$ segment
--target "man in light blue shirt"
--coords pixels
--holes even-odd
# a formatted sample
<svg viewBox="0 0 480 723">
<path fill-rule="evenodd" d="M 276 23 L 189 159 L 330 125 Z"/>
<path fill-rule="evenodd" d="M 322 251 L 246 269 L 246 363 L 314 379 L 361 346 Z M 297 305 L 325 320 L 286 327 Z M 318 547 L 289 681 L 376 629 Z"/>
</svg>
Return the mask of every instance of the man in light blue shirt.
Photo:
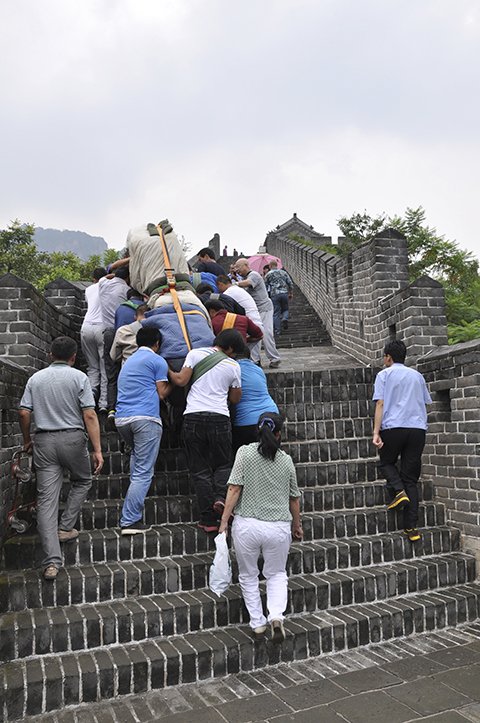
<svg viewBox="0 0 480 723">
<path fill-rule="evenodd" d="M 123 366 L 118 379 L 118 391 L 115 423 L 121 438 L 131 447 L 130 470 L 130 482 L 124 502 L 120 523 L 122 536 L 146 532 L 152 528 L 142 522 L 144 500 L 150 486 L 162 435 L 162 423 L 160 417 L 160 400 L 168 396 L 173 386 L 168 380 L 168 366 L 165 360 L 157 353 L 162 339 L 160 331 L 154 327 L 144 327 L 137 332 L 136 341 L 139 348 L 128 358 Z"/>
<path fill-rule="evenodd" d="M 416 527 L 418 520 L 418 493 L 417 484 L 421 470 L 421 458 L 424 446 L 427 426 L 427 410 L 426 405 L 432 401 L 427 389 L 425 381 L 421 374 L 412 368 L 404 366 L 406 347 L 402 341 L 395 339 L 385 345 L 384 354 L 386 368 L 378 373 L 375 382 L 373 398 L 376 402 L 373 443 L 379 450 L 380 460 L 378 466 L 379 471 L 386 479 L 387 490 L 392 499 L 387 509 L 404 509 L 404 532 L 412 542 L 421 538 Z M 400 472 L 396 465 L 399 455 L 401 459 Z"/>
</svg>

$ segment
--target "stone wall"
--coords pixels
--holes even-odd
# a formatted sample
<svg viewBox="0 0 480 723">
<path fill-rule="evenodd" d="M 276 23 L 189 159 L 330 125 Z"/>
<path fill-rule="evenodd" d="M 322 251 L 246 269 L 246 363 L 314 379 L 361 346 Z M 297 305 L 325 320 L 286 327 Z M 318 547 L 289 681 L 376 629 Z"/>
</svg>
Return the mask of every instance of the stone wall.
<svg viewBox="0 0 480 723">
<path fill-rule="evenodd" d="M 11 472 L 11 461 L 14 454 L 20 451 L 23 445 L 22 437 L 18 423 L 18 407 L 28 376 L 27 371 L 6 359 L 0 359 L 0 482 L 0 540 L 4 537 L 6 529 L 8 490 Z"/>
<path fill-rule="evenodd" d="M 432 477 L 435 485 L 435 494 L 446 504 L 447 520 L 461 529 L 464 537 L 462 546 L 464 550 L 475 551 L 480 560 L 480 400 L 479 396 L 480 374 L 480 338 L 467 343 L 441 347 L 418 360 L 417 369 L 425 376 L 433 402 L 429 409 L 427 441 L 423 459 L 423 475 Z"/>
<path fill-rule="evenodd" d="M 433 348 L 447 343 L 447 334 L 444 293 L 441 284 L 425 276 L 409 284 L 407 244 L 405 237 L 394 229 L 388 229 L 342 258 L 288 238 L 292 231 L 291 224 L 287 232 L 281 230 L 268 233 L 265 244 L 269 253 L 281 258 L 283 264 L 324 322 L 335 346 L 349 353 L 362 362 L 377 365 L 382 362 L 383 346 L 389 338 L 398 337 L 407 343 L 410 363 Z"/>
<path fill-rule="evenodd" d="M 33 285 L 10 273 L 0 276 L 0 359 L 4 357 L 20 366 L 30 374 L 46 366 L 49 362 L 49 351 L 52 340 L 58 336 L 67 335 L 79 342 L 79 332 L 84 311 L 84 292 L 76 285 L 60 279 L 48 285 L 45 295 L 36 290 Z M 77 363 L 82 364 L 81 354 Z"/>
</svg>

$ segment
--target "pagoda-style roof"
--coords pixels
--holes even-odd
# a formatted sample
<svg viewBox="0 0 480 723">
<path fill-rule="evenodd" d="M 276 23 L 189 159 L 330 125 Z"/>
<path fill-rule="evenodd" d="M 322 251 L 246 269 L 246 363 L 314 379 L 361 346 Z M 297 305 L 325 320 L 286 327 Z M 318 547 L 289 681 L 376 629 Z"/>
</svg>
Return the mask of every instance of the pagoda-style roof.
<svg viewBox="0 0 480 723">
<path fill-rule="evenodd" d="M 326 242 L 326 237 L 322 234 L 314 230 L 313 226 L 306 223 L 300 219 L 298 217 L 296 213 L 294 213 L 291 219 L 278 226 L 267 234 L 267 238 L 272 234 L 278 236 L 287 237 L 291 234 L 300 236 L 307 240 L 322 242 Z"/>
</svg>

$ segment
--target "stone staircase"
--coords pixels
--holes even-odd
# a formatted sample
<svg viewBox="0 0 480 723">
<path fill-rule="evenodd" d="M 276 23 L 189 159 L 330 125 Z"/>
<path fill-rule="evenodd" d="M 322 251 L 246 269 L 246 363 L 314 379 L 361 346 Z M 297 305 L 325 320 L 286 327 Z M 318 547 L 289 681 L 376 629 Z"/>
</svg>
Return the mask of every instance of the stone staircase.
<svg viewBox="0 0 480 723">
<path fill-rule="evenodd" d="M 316 347 L 324 345 L 331 345 L 331 339 L 322 321 L 299 288 L 294 284 L 293 298 L 289 303 L 289 326 L 288 330 L 282 329 L 281 334 L 275 336 L 275 342 L 278 349 L 282 349 L 304 347 Z"/>
<path fill-rule="evenodd" d="M 208 590 L 208 570 L 213 558 L 214 538 L 196 526 L 197 510 L 188 475 L 184 449 L 170 449 L 165 434 L 152 486 L 145 504 L 145 520 L 155 525 L 145 536 L 120 537 L 118 525 L 122 502 L 128 483 L 128 456 L 122 453 L 116 434 L 103 434 L 105 470 L 95 481 L 80 518 L 80 537 L 63 545 L 64 566 L 54 582 L 45 582 L 38 567 L 40 548 L 37 536 L 18 536 L 6 542 L 0 586 L 0 645 L 2 706 L 0 720 L 11 721 L 73 705 L 222 676 L 343 650 L 470 621 L 479 617 L 480 586 L 476 579 L 475 558 L 460 551 L 460 535 L 457 529 L 445 525 L 444 506 L 434 500 L 432 482 L 425 478 L 420 485 L 421 540 L 412 544 L 402 532 L 400 513 L 386 512 L 384 484 L 376 478 L 375 451 L 371 445 L 372 413 L 370 398 L 373 375 L 371 368 L 267 373 L 270 389 L 286 419 L 284 447 L 295 459 L 302 496 L 304 541 L 292 545 L 288 563 L 289 587 L 287 638 L 283 646 L 253 640 L 239 588 L 233 553 L 233 584 L 220 599 Z"/>
</svg>

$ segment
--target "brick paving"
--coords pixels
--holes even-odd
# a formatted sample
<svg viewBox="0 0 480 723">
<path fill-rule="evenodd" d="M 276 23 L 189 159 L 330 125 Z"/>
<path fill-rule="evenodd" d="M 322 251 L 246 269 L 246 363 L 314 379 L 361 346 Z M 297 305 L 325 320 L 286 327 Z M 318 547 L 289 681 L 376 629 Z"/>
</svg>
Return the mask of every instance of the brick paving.
<svg viewBox="0 0 480 723">
<path fill-rule="evenodd" d="M 426 719 L 449 712 L 452 720 L 476 720 L 475 676 L 480 665 L 479 637 L 480 585 L 476 580 L 476 558 L 460 550 L 460 531 L 445 524 L 444 502 L 434 498 L 433 480 L 426 478 L 419 484 L 421 540 L 412 544 L 403 533 L 401 515 L 387 511 L 383 481 L 377 479 L 376 450 L 371 446 L 373 370 L 331 347 L 283 350 L 280 369 L 266 370 L 271 393 L 285 417 L 284 447 L 293 457 L 302 494 L 303 541 L 292 545 L 288 561 L 289 585 L 285 642 L 280 648 L 269 641 L 253 641 L 239 587 L 235 558 L 232 552 L 233 584 L 219 599 L 208 588 L 208 571 L 213 557 L 214 539 L 196 526 L 197 512 L 183 448 L 163 445 L 145 507 L 145 520 L 154 526 L 148 534 L 126 538 L 119 535 L 118 520 L 129 477 L 128 461 L 115 434 L 102 434 L 105 464 L 79 517 L 80 537 L 63 546 L 64 566 L 53 584 L 44 582 L 38 567 L 40 548 L 36 535 L 14 537 L 4 545 L 3 574 L 0 578 L 0 692 L 4 694 L 3 723 L 22 719 L 52 723 L 148 723 L 152 721 L 274 721 L 380 721 L 384 723 Z M 457 652 L 438 659 L 434 657 L 456 647 Z"/>
<path fill-rule="evenodd" d="M 448 630 L 422 634 L 403 640 L 394 640 L 362 648 L 228 676 L 222 679 L 182 685 L 169 689 L 122 697 L 117 700 L 69 708 L 60 712 L 24 718 L 25 723 L 148 723 L 158 721 L 165 723 L 332 723 L 402 723 L 426 721 L 433 723 L 480 723 L 480 624 L 475 623 Z"/>
</svg>

